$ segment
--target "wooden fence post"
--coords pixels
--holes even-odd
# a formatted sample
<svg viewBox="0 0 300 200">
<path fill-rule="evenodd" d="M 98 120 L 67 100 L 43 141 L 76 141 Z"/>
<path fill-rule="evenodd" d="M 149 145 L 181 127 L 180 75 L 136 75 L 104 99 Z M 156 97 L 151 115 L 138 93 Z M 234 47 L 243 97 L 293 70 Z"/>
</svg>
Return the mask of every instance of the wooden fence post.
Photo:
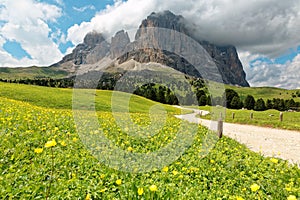
<svg viewBox="0 0 300 200">
<path fill-rule="evenodd" d="M 223 132 L 223 121 L 221 117 L 218 121 L 218 137 L 221 138 L 222 138 Z"/>
<path fill-rule="evenodd" d="M 251 111 L 250 116 L 251 121 L 253 118 L 253 113 Z"/>
<path fill-rule="evenodd" d="M 280 112 L 280 122 L 284 121 L 283 120 L 283 114 L 284 113 Z"/>
<path fill-rule="evenodd" d="M 232 115 L 232 119 L 235 119 L 235 113 L 233 111 Z"/>
</svg>

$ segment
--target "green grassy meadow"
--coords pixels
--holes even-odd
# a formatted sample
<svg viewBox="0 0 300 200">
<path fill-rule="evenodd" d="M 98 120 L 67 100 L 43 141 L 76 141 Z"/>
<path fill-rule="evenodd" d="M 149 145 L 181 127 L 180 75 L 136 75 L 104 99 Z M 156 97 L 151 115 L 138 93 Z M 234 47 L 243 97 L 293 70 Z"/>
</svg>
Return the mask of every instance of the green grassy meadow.
<svg viewBox="0 0 300 200">
<path fill-rule="evenodd" d="M 299 89 L 297 90 L 288 90 L 279 88 L 265 87 L 239 87 L 226 85 L 225 87 L 229 89 L 233 89 L 234 90 L 238 93 L 242 100 L 244 100 L 247 96 L 248 95 L 252 95 L 256 100 L 260 98 L 264 99 L 265 101 L 268 99 L 272 100 L 274 98 L 278 98 L 287 100 L 292 99 L 292 97 L 296 103 L 297 102 L 300 102 L 300 97 L 298 97 L 293 98 L 292 96 L 292 94 L 296 94 L 297 91 L 300 91 Z"/>
<path fill-rule="evenodd" d="M 280 118 L 280 113 L 282 112 L 275 110 L 260 111 L 246 110 L 242 110 L 226 109 L 226 112 L 225 121 L 231 123 L 246 124 L 266 127 L 283 129 L 294 130 L 300 131 L 300 112 L 283 112 L 283 120 L 281 123 Z M 202 106 L 198 109 L 210 111 L 212 107 L 208 106 Z M 215 116 L 213 116 L 210 114 L 206 116 L 202 116 L 201 118 L 206 119 L 210 119 Z M 251 113 L 253 113 L 253 119 L 250 118 Z M 234 114 L 234 120 L 233 117 L 233 112 Z M 217 117 L 218 118 L 220 116 L 216 116 L 215 118 Z"/>
<path fill-rule="evenodd" d="M 192 141 L 188 146 L 183 142 L 187 150 L 174 161 L 164 164 L 164 159 L 160 168 L 153 168 L 148 172 L 141 173 L 121 171 L 126 165 L 139 167 L 143 162 L 137 163 L 130 158 L 127 163 L 113 163 L 115 167 L 109 167 L 105 161 L 111 155 L 101 154 L 101 142 L 94 140 L 87 141 L 88 138 L 100 138 L 104 136 L 116 147 L 125 153 L 121 155 L 141 154 L 147 155 L 171 144 L 171 150 L 179 147 L 172 145 L 173 140 L 182 140 L 189 135 L 189 125 L 172 116 L 181 112 L 180 110 L 136 96 L 129 97 L 126 93 L 117 93 L 117 105 L 121 105 L 129 99 L 130 117 L 139 130 L 151 125 L 149 113 L 154 106 L 164 107 L 167 112 L 165 123 L 161 127 L 159 123 L 150 129 L 155 133 L 146 137 L 136 138 L 130 136 L 127 129 L 120 127 L 116 121 L 116 117 L 125 118 L 122 107 L 118 109 L 121 113 L 112 113 L 111 103 L 112 99 L 112 91 L 100 91 L 82 90 L 83 98 L 88 97 L 95 98 L 96 116 L 100 125 L 99 129 L 86 133 L 85 138 L 78 134 L 81 127 L 76 123 L 72 109 L 72 89 L 62 89 L 4 83 L 0 83 L 0 199 L 156 199 L 227 199 L 231 200 L 254 199 L 290 199 L 300 197 L 300 169 L 280 159 L 272 158 L 265 158 L 233 140 L 225 137 L 215 142 L 214 133 L 209 133 L 206 128 L 198 126 Z M 78 106 L 83 112 L 92 106 L 83 104 Z M 83 117 L 82 127 L 89 123 L 87 119 Z M 145 164 L 155 162 L 155 160 L 144 160 Z M 86 141 L 91 145 L 89 150 L 85 147 Z M 121 160 L 125 158 L 114 157 Z"/>
<path fill-rule="evenodd" d="M 29 103 L 33 105 L 49 108 L 72 109 L 73 97 L 73 89 L 54 88 L 37 86 L 17 84 L 13 84 L 3 83 L 0 82 L 0 97 L 3 97 Z M 89 97 L 94 98 L 95 96 L 95 107 L 97 111 L 111 111 L 111 103 L 113 92 L 111 91 L 106 91 L 82 90 L 79 95 L 83 95 L 83 98 Z M 118 100 L 122 102 L 129 98 L 130 98 L 130 112 L 136 112 L 143 113 L 148 112 L 150 107 L 158 103 L 152 101 L 142 97 L 134 95 L 129 95 L 125 93 L 119 92 L 115 92 Z M 167 112 L 175 112 L 179 114 L 181 111 L 171 106 L 167 105 L 163 105 Z M 89 105 L 83 105 L 83 109 L 89 107 Z"/>
<path fill-rule="evenodd" d="M 27 79 L 42 78 L 46 77 L 57 78 L 63 78 L 67 76 L 69 74 L 65 71 L 59 70 L 54 67 L 42 67 L 32 66 L 34 67 L 29 67 L 23 68 L 25 67 L 13 68 L 0 68 L 0 78 L 3 79 L 7 79 L 11 80 L 18 79 Z"/>
</svg>

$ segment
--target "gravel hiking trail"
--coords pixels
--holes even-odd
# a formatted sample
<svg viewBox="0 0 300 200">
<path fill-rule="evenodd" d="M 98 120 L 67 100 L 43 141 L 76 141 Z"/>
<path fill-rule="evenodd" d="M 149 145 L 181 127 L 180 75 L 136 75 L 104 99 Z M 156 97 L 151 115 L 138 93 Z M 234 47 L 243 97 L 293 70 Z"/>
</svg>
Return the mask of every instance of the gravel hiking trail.
<svg viewBox="0 0 300 200">
<path fill-rule="evenodd" d="M 223 127 L 223 135 L 231 138 L 237 141 L 242 144 L 246 145 L 252 151 L 260 153 L 264 156 L 269 157 L 275 157 L 283 159 L 288 161 L 299 166 L 300 168 L 300 132 L 296 131 L 285 130 L 269 128 L 250 125 L 245 125 L 229 123 L 224 122 Z M 189 109 L 195 111 L 191 114 L 179 115 L 174 116 L 176 117 L 193 123 L 197 123 L 207 127 L 215 131 L 216 124 L 217 122 L 201 119 L 195 116 L 201 112 L 202 114 L 209 111 L 203 111 L 195 109 Z M 186 109 L 188 108 L 179 107 L 178 108 Z"/>
</svg>

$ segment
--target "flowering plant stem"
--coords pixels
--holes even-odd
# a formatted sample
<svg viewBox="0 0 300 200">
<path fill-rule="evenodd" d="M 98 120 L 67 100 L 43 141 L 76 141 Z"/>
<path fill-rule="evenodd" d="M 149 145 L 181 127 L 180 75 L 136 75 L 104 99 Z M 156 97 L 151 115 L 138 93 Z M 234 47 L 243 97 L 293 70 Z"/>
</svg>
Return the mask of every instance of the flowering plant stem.
<svg viewBox="0 0 300 200">
<path fill-rule="evenodd" d="M 48 200 L 48 198 L 50 194 L 51 187 L 53 174 L 54 168 L 54 157 L 53 148 L 51 148 L 52 159 L 50 160 L 52 160 L 51 165 L 51 170 L 50 174 L 51 172 L 49 186 L 47 190 L 46 196 L 46 200 Z"/>
</svg>

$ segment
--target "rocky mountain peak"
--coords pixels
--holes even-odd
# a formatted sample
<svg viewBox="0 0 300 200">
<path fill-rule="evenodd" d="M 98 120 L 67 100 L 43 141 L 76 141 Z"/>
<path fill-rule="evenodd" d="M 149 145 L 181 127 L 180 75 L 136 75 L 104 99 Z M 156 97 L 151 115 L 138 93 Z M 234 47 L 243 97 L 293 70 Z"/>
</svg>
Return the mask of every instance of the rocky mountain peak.
<svg viewBox="0 0 300 200">
<path fill-rule="evenodd" d="M 135 36 L 135 41 L 131 42 L 127 33 L 123 30 L 116 33 L 111 39 L 111 43 L 106 42 L 102 34 L 95 32 L 88 33 L 85 37 L 83 43 L 78 45 L 73 51 L 72 53 L 64 57 L 63 60 L 56 64 L 56 66 L 62 66 L 66 68 L 66 66 L 77 66 L 83 64 L 94 64 L 106 56 L 118 60 L 120 65 L 133 59 L 138 62 L 143 63 L 159 63 L 168 66 L 186 74 L 197 77 L 202 77 L 192 64 L 175 53 L 171 52 L 180 52 L 181 50 L 185 50 L 185 52 L 193 52 L 194 48 L 193 44 L 189 44 L 180 37 L 176 37 L 176 34 L 168 31 L 169 35 L 157 35 L 148 28 L 162 28 L 165 30 L 174 30 L 194 39 L 192 40 L 199 43 L 210 57 L 217 67 L 219 72 L 222 76 L 223 82 L 227 84 L 243 86 L 249 87 L 249 84 L 246 80 L 246 76 L 239 58 L 235 47 L 231 45 L 217 45 L 210 42 L 201 40 L 201 37 L 196 35 L 195 29 L 183 16 L 175 14 L 169 11 L 165 11 L 160 13 L 153 13 L 143 20 Z M 170 46 L 170 42 L 176 44 L 170 52 L 163 49 L 149 49 L 149 44 L 162 44 L 165 46 Z M 162 36 L 167 40 L 165 41 L 160 40 L 157 36 L 161 37 Z M 133 48 L 140 43 L 142 44 L 139 49 Z M 189 27 L 185 25 L 189 23 Z M 211 69 L 207 68 L 208 72 Z M 148 37 L 143 37 L 144 35 Z"/>
<path fill-rule="evenodd" d="M 93 48 L 99 44 L 101 44 L 101 42 L 105 41 L 105 40 L 104 36 L 100 33 L 94 31 L 89 33 L 84 37 L 83 44 L 84 44 L 91 48 Z"/>
<path fill-rule="evenodd" d="M 175 30 L 182 33 L 187 33 L 187 31 L 184 24 L 185 19 L 180 15 L 176 15 L 172 13 L 173 12 L 166 10 L 168 11 L 166 11 L 159 13 L 152 12 L 146 19 L 142 21 L 141 25 L 140 25 L 135 37 L 136 41 L 144 32 L 144 30 L 145 28 L 156 27 L 162 28 Z"/>
<path fill-rule="evenodd" d="M 110 52 L 112 58 L 116 58 L 122 55 L 124 50 L 129 43 L 130 43 L 130 39 L 128 35 L 128 33 L 123 30 L 117 32 L 113 38 L 112 36 Z"/>
<path fill-rule="evenodd" d="M 95 56 L 91 56 L 90 54 L 94 52 L 95 48 L 102 48 L 106 46 L 107 46 L 107 44 L 103 35 L 94 31 L 89 33 L 84 37 L 83 43 L 79 44 L 73 49 L 72 53 L 67 55 L 59 62 L 53 65 L 54 66 L 67 65 L 68 67 L 72 67 L 74 65 L 79 65 L 84 64 L 95 61 Z M 101 54 L 106 54 L 106 52 Z"/>
<path fill-rule="evenodd" d="M 144 20 L 142 22 L 137 32 L 135 39 L 138 40 L 144 34 L 149 36 L 149 32 L 148 28 L 156 27 L 173 30 L 184 34 L 188 36 L 198 42 L 206 51 L 211 57 L 217 66 L 222 76 L 224 83 L 228 84 L 244 86 L 248 87 L 250 85 L 246 80 L 246 75 L 243 69 L 243 67 L 240 61 L 235 47 L 231 45 L 224 46 L 213 44 L 207 41 L 201 40 L 201 36 L 196 35 L 194 30 L 192 30 L 188 21 L 180 15 L 176 15 L 169 11 L 165 11 L 160 13 L 153 13 Z M 161 64 L 172 64 L 172 67 L 180 71 L 185 73 L 188 71 L 194 73 L 195 70 L 190 70 L 194 66 L 189 65 L 185 62 L 181 62 L 179 57 L 174 55 L 170 56 L 167 57 L 172 58 L 173 62 L 163 63 Z M 185 49 L 187 48 L 192 50 L 193 46 L 189 46 L 180 38 L 175 38 L 174 44 L 175 42 L 177 45 L 177 49 Z M 157 44 L 156 36 L 152 36 L 153 43 Z M 142 61 L 145 59 L 134 56 L 137 61 Z M 154 59 L 150 61 L 155 62 Z M 187 23 L 190 26 L 186 26 Z M 174 63 L 178 63 L 175 66 Z M 138 54 L 141 55 L 140 51 Z M 161 56 L 155 56 L 158 57 L 163 57 Z"/>
</svg>

